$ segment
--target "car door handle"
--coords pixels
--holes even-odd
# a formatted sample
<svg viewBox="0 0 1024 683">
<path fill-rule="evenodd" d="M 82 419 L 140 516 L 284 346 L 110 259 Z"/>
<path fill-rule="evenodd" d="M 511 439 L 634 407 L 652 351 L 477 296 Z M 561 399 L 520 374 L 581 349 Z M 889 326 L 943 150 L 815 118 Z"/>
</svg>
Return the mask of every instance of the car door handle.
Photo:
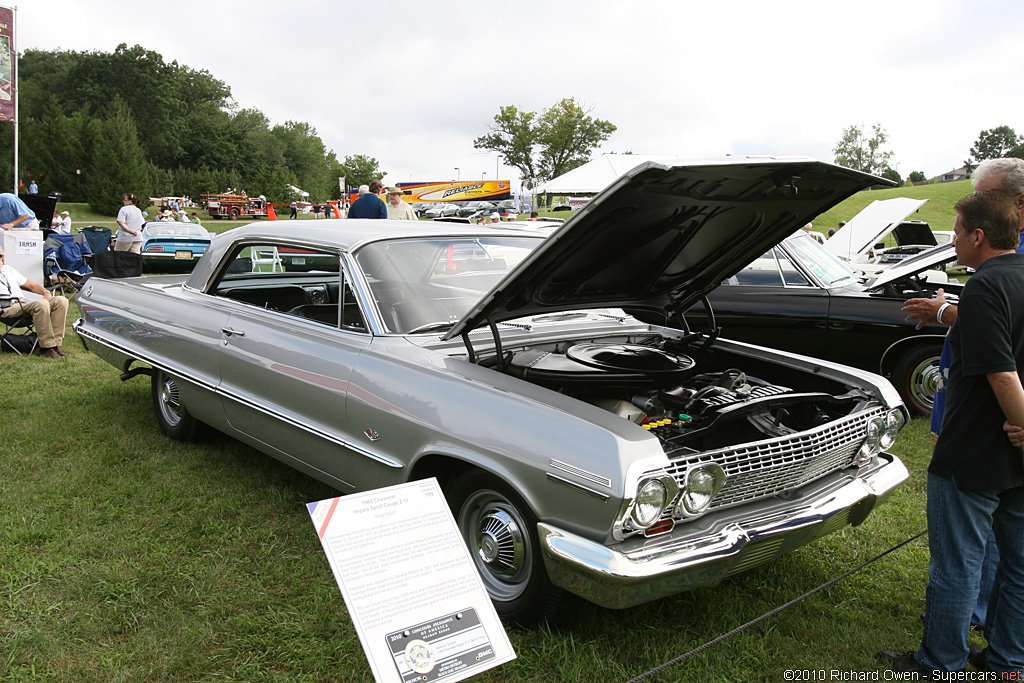
<svg viewBox="0 0 1024 683">
<path fill-rule="evenodd" d="M 244 331 L 240 331 L 229 328 L 222 328 L 221 332 L 227 337 L 233 336 L 244 337 L 245 335 Z"/>
</svg>

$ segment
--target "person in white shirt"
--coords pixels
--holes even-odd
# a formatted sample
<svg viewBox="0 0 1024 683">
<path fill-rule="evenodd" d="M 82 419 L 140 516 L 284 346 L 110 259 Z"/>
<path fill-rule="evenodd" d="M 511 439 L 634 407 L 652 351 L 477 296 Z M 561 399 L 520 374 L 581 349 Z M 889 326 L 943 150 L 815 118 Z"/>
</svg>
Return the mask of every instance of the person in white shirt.
<svg viewBox="0 0 1024 683">
<path fill-rule="evenodd" d="M 123 205 L 117 215 L 117 223 L 119 227 L 115 241 L 115 251 L 129 251 L 135 253 L 141 253 L 142 240 L 141 231 L 144 222 L 141 210 L 137 207 L 138 199 L 134 194 L 126 193 L 123 197 Z"/>
<path fill-rule="evenodd" d="M 26 313 L 31 315 L 37 336 L 41 355 L 51 358 L 58 358 L 68 355 L 61 347 L 64 336 L 68 302 L 64 296 L 55 296 L 39 284 L 29 280 L 14 268 L 5 263 L 3 253 L 0 249 L 0 317 L 12 317 Z M 22 289 L 38 294 L 44 298 L 30 301 L 25 301 Z"/>
<path fill-rule="evenodd" d="M 70 234 L 72 230 L 71 231 L 72 223 L 71 218 L 69 212 L 65 210 L 60 214 L 61 220 L 61 224 L 57 231 L 66 234 Z"/>
</svg>

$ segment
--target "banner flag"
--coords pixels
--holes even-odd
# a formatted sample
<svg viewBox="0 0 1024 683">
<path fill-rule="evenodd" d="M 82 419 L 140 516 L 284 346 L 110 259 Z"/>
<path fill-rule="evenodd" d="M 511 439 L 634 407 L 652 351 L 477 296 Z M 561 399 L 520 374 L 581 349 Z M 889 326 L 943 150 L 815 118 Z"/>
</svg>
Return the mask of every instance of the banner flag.
<svg viewBox="0 0 1024 683">
<path fill-rule="evenodd" d="M 14 41 L 14 10 L 6 7 L 0 7 L 0 121 L 14 122 L 15 118 L 14 83 L 15 79 L 16 55 Z"/>
</svg>

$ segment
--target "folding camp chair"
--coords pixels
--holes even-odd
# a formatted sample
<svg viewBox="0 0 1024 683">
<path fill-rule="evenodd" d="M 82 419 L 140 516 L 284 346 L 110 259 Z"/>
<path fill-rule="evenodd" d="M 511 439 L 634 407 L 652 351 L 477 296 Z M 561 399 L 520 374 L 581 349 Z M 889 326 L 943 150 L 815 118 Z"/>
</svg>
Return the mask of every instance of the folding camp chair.
<svg viewBox="0 0 1024 683">
<path fill-rule="evenodd" d="M 71 299 L 79 290 L 83 279 L 91 270 L 84 260 L 92 254 L 86 239 L 81 233 L 75 235 L 54 233 L 44 241 L 44 269 L 48 286 Z"/>
<path fill-rule="evenodd" d="M 84 235 L 90 249 L 90 253 L 94 254 L 110 250 L 111 238 L 112 234 L 110 228 L 95 226 L 88 226 L 81 229 L 79 234 Z"/>
<path fill-rule="evenodd" d="M 22 355 L 29 355 L 35 351 L 38 345 L 38 339 L 35 331 L 31 314 L 22 311 L 5 316 L 0 316 L 0 325 L 4 326 L 0 336 L 0 350 L 10 350 Z M 16 309 L 20 308 L 15 300 L 0 299 L 0 310 L 11 308 Z M 23 330 L 17 333 L 16 330 Z"/>
</svg>

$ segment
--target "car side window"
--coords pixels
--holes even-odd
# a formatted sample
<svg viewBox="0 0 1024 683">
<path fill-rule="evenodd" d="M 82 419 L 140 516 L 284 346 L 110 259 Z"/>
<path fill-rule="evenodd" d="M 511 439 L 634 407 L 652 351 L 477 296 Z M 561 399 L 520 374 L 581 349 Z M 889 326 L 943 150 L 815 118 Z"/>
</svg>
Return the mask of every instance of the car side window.
<svg viewBox="0 0 1024 683">
<path fill-rule="evenodd" d="M 776 257 L 781 271 L 783 280 L 786 286 L 811 286 L 810 282 L 800 271 L 788 256 L 781 250 L 777 248 L 774 251 Z"/>
<path fill-rule="evenodd" d="M 783 281 L 773 251 L 768 251 L 762 255 L 742 270 L 732 279 L 727 283 L 750 286 L 783 286 Z"/>
<path fill-rule="evenodd" d="M 338 253 L 329 250 L 268 243 L 249 243 L 236 248 L 211 293 L 219 296 L 267 310 L 333 327 L 362 332 L 368 331 L 365 318 L 350 287 Z"/>
</svg>

